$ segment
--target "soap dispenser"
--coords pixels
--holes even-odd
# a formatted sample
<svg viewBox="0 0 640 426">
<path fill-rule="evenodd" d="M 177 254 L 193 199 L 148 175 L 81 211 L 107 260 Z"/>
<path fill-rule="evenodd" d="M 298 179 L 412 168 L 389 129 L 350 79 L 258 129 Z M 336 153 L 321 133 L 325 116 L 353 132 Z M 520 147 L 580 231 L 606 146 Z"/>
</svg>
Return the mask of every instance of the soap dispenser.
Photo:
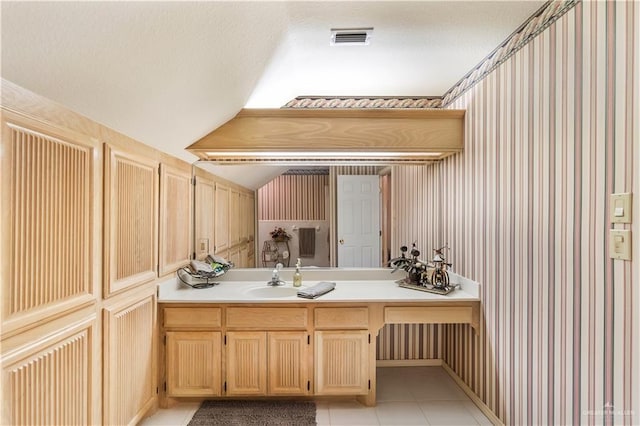
<svg viewBox="0 0 640 426">
<path fill-rule="evenodd" d="M 294 272 L 293 279 L 293 286 L 296 287 L 300 287 L 302 284 L 302 276 L 300 272 L 301 262 L 300 258 L 297 259 L 295 274 Z"/>
</svg>

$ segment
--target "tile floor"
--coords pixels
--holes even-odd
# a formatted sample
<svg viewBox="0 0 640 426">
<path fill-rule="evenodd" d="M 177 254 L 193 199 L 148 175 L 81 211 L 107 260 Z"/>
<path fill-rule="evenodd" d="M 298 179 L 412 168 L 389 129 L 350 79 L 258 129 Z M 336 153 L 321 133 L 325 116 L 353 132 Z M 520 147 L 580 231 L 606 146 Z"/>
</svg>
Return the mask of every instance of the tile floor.
<svg viewBox="0 0 640 426">
<path fill-rule="evenodd" d="M 384 367 L 377 370 L 377 405 L 373 407 L 366 407 L 353 400 L 320 400 L 316 402 L 317 411 L 316 418 L 318 426 L 377 425 L 392 425 L 396 426 L 415 425 L 492 425 L 489 421 L 442 367 Z M 160 410 L 152 416 L 143 420 L 139 426 L 180 425 L 187 425 L 200 403 L 182 403 L 170 409 Z"/>
</svg>

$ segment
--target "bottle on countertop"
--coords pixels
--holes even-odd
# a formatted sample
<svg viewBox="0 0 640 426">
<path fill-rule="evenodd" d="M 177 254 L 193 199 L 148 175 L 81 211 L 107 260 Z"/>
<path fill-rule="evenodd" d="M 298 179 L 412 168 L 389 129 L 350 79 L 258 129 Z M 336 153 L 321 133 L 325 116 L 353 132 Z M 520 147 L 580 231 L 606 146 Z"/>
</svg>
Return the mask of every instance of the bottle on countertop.
<svg viewBox="0 0 640 426">
<path fill-rule="evenodd" d="M 294 274 L 293 277 L 293 286 L 296 287 L 300 287 L 302 284 L 302 276 L 300 272 L 301 262 L 300 258 L 298 258 L 296 265 L 296 269 Z"/>
</svg>

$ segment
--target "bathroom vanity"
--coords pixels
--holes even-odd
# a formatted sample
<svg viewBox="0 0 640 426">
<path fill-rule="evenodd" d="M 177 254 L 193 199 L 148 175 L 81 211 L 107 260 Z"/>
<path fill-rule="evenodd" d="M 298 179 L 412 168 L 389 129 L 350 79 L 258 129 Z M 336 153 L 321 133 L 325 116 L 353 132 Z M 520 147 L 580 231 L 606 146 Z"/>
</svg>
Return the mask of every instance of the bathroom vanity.
<svg viewBox="0 0 640 426">
<path fill-rule="evenodd" d="M 385 323 L 446 323 L 469 324 L 477 333 L 480 305 L 478 294 L 479 284 L 452 273 L 452 281 L 461 287 L 447 296 L 443 296 L 399 287 L 394 280 L 403 277 L 398 274 L 391 275 L 389 269 L 323 269 L 303 270 L 303 286 L 310 286 L 320 281 L 336 282 L 336 290 L 312 300 L 297 298 L 297 289 L 291 286 L 291 271 L 282 271 L 285 286 L 271 287 L 265 285 L 271 275 L 269 270 L 232 270 L 222 278 L 219 285 L 208 289 L 191 289 L 174 279 L 160 284 L 158 294 L 160 331 L 163 344 L 160 353 L 160 405 L 168 406 L 172 398 L 278 397 L 285 396 L 356 396 L 365 405 L 375 405 L 376 387 L 376 336 Z"/>
</svg>

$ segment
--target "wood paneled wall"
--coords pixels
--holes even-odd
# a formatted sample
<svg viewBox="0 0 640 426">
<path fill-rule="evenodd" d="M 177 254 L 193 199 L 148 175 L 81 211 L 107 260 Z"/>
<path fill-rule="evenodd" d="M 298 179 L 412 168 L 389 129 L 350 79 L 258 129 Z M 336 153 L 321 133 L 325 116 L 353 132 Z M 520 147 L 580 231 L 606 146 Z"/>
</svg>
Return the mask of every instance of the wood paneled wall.
<svg viewBox="0 0 640 426">
<path fill-rule="evenodd" d="M 171 231 L 163 233 L 165 244 L 188 258 L 190 229 L 190 203 L 192 187 L 189 183 L 190 166 L 66 109 L 3 79 L 2 84 L 2 129 L 0 175 L 2 214 L 0 249 L 2 311 L 0 331 L 3 403 L 0 418 L 1 424 L 134 424 L 157 402 L 155 364 L 155 288 L 158 277 L 158 170 L 160 164 L 188 177 L 181 188 L 167 177 L 165 198 Z M 173 257 L 165 255 L 164 274 L 174 273 L 169 262 L 180 263 Z"/>
<path fill-rule="evenodd" d="M 329 182 L 329 175 L 283 175 L 277 177 L 258 190 L 258 220 L 280 220 L 284 221 L 301 220 L 326 220 L 325 189 Z"/>
<path fill-rule="evenodd" d="M 425 200 L 418 215 L 414 209 L 396 209 L 416 228 L 422 227 L 419 241 L 450 244 L 450 258 L 457 272 L 481 283 L 482 314 L 480 335 L 465 326 L 443 326 L 443 359 L 506 424 L 640 424 L 640 340 L 636 329 L 640 321 L 638 281 L 640 273 L 636 254 L 631 262 L 609 258 L 608 233 L 611 228 L 632 229 L 634 246 L 638 246 L 640 213 L 635 212 L 633 225 L 611 225 L 609 217 L 609 193 L 633 192 L 636 208 L 640 191 L 640 130 L 637 117 L 640 110 L 640 54 L 640 7 L 637 2 L 581 2 L 453 103 L 451 108 L 466 109 L 465 151 L 442 161 L 414 179 L 427 194 L 434 194 L 437 208 Z"/>
</svg>

